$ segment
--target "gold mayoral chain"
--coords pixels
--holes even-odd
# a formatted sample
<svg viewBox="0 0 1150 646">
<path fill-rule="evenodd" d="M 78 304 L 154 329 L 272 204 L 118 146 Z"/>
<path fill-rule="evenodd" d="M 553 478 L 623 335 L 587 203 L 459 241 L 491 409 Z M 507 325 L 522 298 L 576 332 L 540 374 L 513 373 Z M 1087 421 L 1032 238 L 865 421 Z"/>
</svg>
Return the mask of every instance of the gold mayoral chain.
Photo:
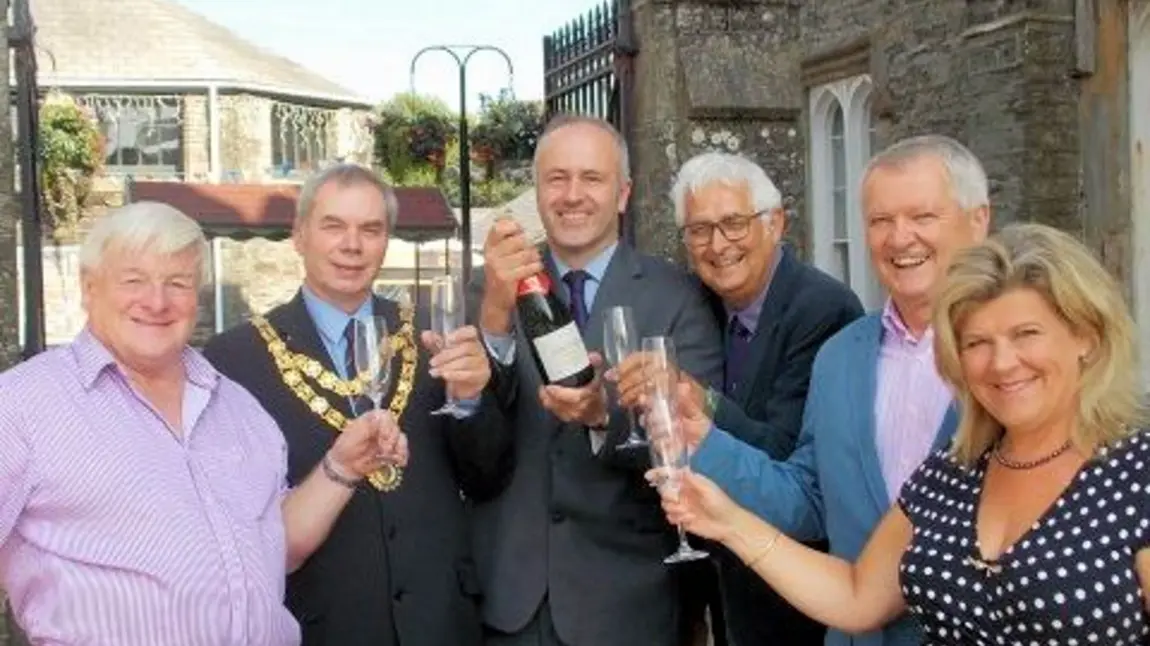
<svg viewBox="0 0 1150 646">
<path fill-rule="evenodd" d="M 314 413 L 319 416 L 338 432 L 342 431 L 348 422 L 347 418 L 323 396 L 317 393 L 305 378 L 310 379 L 321 388 L 343 398 L 364 394 L 366 380 L 362 374 L 346 381 L 323 367 L 320 361 L 304 354 L 291 351 L 269 322 L 263 316 L 254 316 L 252 322 L 264 340 L 285 385 Z M 401 305 L 400 312 L 401 323 L 399 331 L 390 337 L 391 351 L 401 357 L 400 376 L 388 408 L 398 422 L 406 407 L 412 390 L 418 354 L 414 341 L 414 308 Z M 387 464 L 368 475 L 367 479 L 378 491 L 390 492 L 398 488 L 402 480 L 402 469 L 396 465 Z"/>
</svg>

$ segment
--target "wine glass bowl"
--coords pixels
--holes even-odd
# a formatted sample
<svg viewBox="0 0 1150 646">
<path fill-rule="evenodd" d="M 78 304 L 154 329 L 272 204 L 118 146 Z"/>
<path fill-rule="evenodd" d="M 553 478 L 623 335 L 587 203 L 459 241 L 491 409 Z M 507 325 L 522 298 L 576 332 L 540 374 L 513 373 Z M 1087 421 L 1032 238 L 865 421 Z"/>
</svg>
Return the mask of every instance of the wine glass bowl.
<svg viewBox="0 0 1150 646">
<path fill-rule="evenodd" d="M 452 274 L 434 277 L 430 283 L 430 298 L 431 330 L 443 339 L 443 349 L 449 347 L 449 335 L 464 325 L 465 313 L 462 287 L 458 278 Z M 464 412 L 457 401 L 448 393 L 445 397 L 445 403 L 439 408 L 431 412 L 431 416 Z"/>
<path fill-rule="evenodd" d="M 353 354 L 355 378 L 363 384 L 364 393 L 372 402 L 375 409 L 379 409 L 389 386 L 391 373 L 392 346 L 386 318 L 381 316 L 372 316 L 364 319 L 354 319 L 353 330 Z"/>
<path fill-rule="evenodd" d="M 616 306 L 608 309 L 604 315 L 603 349 L 604 358 L 608 365 L 616 368 L 637 350 L 638 336 L 634 322 L 632 308 L 625 306 Z M 647 443 L 639 431 L 634 411 L 628 411 L 629 432 L 625 440 L 618 444 L 616 448 L 626 450 L 646 447 Z"/>
</svg>

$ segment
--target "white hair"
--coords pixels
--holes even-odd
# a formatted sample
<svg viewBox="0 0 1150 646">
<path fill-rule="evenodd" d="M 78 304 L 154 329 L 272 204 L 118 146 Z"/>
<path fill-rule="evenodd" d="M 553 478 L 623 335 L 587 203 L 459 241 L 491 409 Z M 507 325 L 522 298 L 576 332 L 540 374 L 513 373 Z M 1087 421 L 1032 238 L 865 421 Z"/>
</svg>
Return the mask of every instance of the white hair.
<svg viewBox="0 0 1150 646">
<path fill-rule="evenodd" d="M 559 113 L 549 120 L 537 141 L 532 164 L 533 173 L 538 183 L 538 166 L 540 153 L 544 146 L 545 140 L 554 132 L 567 126 L 574 125 L 586 125 L 598 128 L 611 136 L 616 148 L 619 164 L 618 173 L 622 184 L 630 183 L 631 177 L 628 145 L 625 138 L 616 127 L 606 120 L 596 117 L 586 115 L 567 113 Z"/>
<path fill-rule="evenodd" d="M 676 226 L 682 226 L 686 218 L 686 201 L 689 194 L 715 183 L 733 187 L 744 187 L 749 191 L 754 211 L 762 214 L 782 207 L 783 201 L 782 194 L 764 170 L 752 161 L 740 155 L 711 151 L 696 155 L 683 164 L 678 173 L 671 191 Z"/>
<path fill-rule="evenodd" d="M 343 187 L 354 185 L 368 185 L 377 189 L 383 196 L 389 231 L 395 229 L 399 212 L 398 198 L 393 188 L 379 177 L 373 170 L 357 164 L 345 162 L 331 165 L 309 176 L 302 186 L 297 203 L 297 221 L 307 218 L 314 208 L 317 193 L 329 183 L 334 182 Z"/>
<path fill-rule="evenodd" d="M 910 162 L 929 157 L 939 160 L 945 169 L 952 196 L 961 209 L 968 211 L 976 208 L 989 206 L 989 182 L 983 166 L 977 157 L 966 147 L 954 139 L 940 135 L 925 135 L 900 140 L 874 156 L 867 165 L 862 180 L 864 187 L 871 172 L 877 168 L 901 167 Z"/>
<path fill-rule="evenodd" d="M 114 248 L 125 253 L 151 252 L 162 255 L 171 255 L 194 249 L 199 255 L 199 268 L 198 277 L 202 285 L 210 280 L 205 251 L 207 242 L 204 233 L 197 222 L 179 210 L 165 203 L 150 201 L 142 201 L 127 204 L 111 211 L 97 220 L 87 235 L 79 251 L 79 261 L 82 269 L 91 271 L 99 268 L 109 250 Z"/>
</svg>

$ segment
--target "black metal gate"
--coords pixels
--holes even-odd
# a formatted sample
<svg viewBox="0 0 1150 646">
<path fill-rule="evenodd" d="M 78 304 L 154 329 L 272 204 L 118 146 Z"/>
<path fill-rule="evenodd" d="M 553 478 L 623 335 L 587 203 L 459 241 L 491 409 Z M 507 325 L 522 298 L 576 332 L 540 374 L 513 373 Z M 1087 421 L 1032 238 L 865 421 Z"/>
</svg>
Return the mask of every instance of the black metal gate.
<svg viewBox="0 0 1150 646">
<path fill-rule="evenodd" d="M 19 169 L 19 198 L 21 205 L 21 236 L 23 252 L 24 328 L 25 332 L 21 358 L 27 359 L 43 350 L 45 341 L 42 269 L 42 235 L 41 216 L 43 203 L 39 173 L 39 159 L 38 120 L 40 95 L 37 82 L 35 31 L 29 0 L 13 0 L 8 42 L 12 52 L 15 88 L 13 145 Z"/>
<path fill-rule="evenodd" d="M 634 72 L 634 58 L 638 52 L 634 44 L 630 0 L 608 0 L 543 39 L 545 108 L 546 119 L 560 113 L 583 114 L 605 119 L 617 128 L 628 142 L 633 142 L 631 107 Z M 624 238 L 633 241 L 633 217 L 624 217 L 622 223 Z"/>
</svg>

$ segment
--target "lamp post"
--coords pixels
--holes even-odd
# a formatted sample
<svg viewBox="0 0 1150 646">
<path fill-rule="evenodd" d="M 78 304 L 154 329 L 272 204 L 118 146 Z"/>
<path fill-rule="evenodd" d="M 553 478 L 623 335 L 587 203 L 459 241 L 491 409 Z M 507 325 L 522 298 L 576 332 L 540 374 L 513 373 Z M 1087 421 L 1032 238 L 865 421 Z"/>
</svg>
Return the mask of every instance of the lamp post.
<svg viewBox="0 0 1150 646">
<path fill-rule="evenodd" d="M 464 286 L 470 284 L 472 265 L 471 248 L 470 185 L 470 151 L 466 103 L 466 68 L 473 55 L 479 52 L 488 51 L 500 54 L 506 62 L 512 85 L 514 77 L 514 69 L 509 55 L 498 47 L 487 45 L 435 45 L 423 48 L 413 56 L 410 66 L 410 84 L 413 94 L 415 87 L 415 72 L 417 61 L 423 54 L 433 51 L 443 51 L 449 54 L 457 64 L 459 75 L 459 104 L 460 182 L 462 265 L 462 278 Z"/>
</svg>

